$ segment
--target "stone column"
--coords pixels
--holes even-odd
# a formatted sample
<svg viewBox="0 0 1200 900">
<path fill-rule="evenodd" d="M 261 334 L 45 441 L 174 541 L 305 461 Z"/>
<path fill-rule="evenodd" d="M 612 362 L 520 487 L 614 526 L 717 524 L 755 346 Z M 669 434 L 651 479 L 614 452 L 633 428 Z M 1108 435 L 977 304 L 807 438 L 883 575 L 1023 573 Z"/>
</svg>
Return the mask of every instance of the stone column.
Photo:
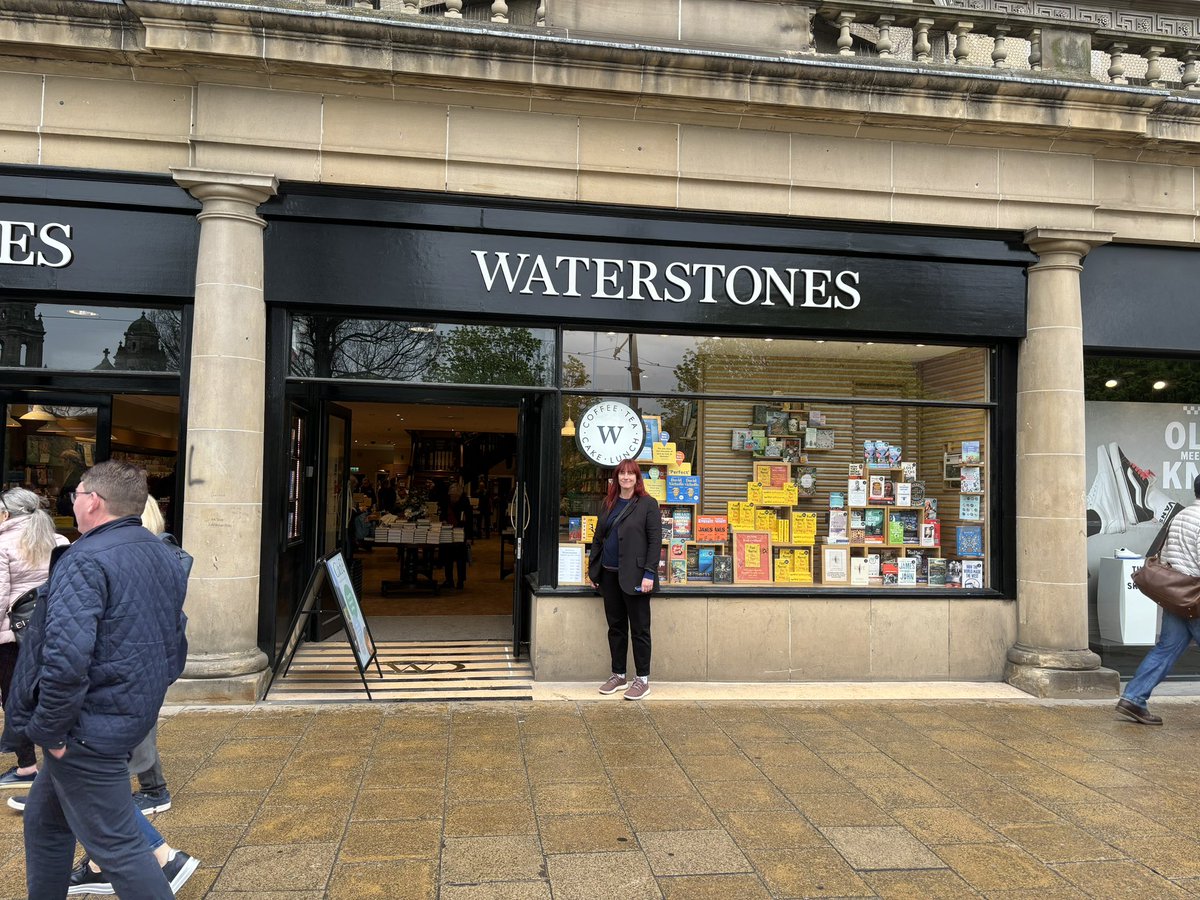
<svg viewBox="0 0 1200 900">
<path fill-rule="evenodd" d="M 275 176 L 173 168 L 176 181 L 202 203 L 188 391 L 186 447 L 179 457 L 185 468 L 183 527 L 184 545 L 194 558 L 187 600 L 189 654 L 183 675 L 170 692 L 172 702 L 253 702 L 261 696 L 269 674 L 266 655 L 257 646 L 258 631 L 266 339 L 266 312 L 263 291 L 263 222 L 256 208 L 278 190 Z"/>
<path fill-rule="evenodd" d="M 1110 233 L 1035 228 L 1026 233 L 1026 242 L 1040 259 L 1028 269 L 1027 335 L 1019 352 L 1017 405 L 1016 470 L 1018 642 L 1007 652 L 1006 681 L 1038 697 L 1116 696 L 1119 683 L 1117 672 L 1100 667 L 1100 658 L 1088 648 L 1087 579 L 1086 563 L 1083 346 L 1080 278 L 1083 258 L 1091 249 L 1112 239 Z"/>
</svg>

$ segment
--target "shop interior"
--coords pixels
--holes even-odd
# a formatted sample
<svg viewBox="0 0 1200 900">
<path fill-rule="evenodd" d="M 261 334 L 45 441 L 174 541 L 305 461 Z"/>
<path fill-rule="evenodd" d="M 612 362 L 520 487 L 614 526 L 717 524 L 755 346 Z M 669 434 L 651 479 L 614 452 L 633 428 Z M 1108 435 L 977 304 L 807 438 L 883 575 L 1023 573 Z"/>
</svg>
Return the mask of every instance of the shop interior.
<svg viewBox="0 0 1200 900">
<path fill-rule="evenodd" d="M 508 509 L 516 477 L 517 413 L 514 408 L 356 402 L 341 404 L 351 415 L 349 471 L 352 511 L 348 530 L 352 572 L 361 575 L 360 600 L 377 641 L 511 638 L 513 599 L 513 544 Z"/>
<path fill-rule="evenodd" d="M 176 473 L 180 427 L 180 399 L 173 396 L 123 394 L 100 397 L 95 405 L 54 403 L 14 403 L 6 405 L 4 489 L 21 486 L 41 495 L 60 532 L 72 539 L 77 536 L 68 492 L 77 485 L 80 474 L 98 460 L 98 438 L 108 437 L 108 456 L 136 464 L 147 470 L 152 495 L 157 498 L 169 531 L 177 532 Z"/>
</svg>

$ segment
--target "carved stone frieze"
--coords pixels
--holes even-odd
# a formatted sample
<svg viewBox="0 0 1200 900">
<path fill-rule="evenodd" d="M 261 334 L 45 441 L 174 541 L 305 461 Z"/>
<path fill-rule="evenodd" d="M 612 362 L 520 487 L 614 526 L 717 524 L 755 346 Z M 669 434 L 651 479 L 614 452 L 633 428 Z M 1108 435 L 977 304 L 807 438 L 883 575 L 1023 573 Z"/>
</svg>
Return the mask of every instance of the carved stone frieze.
<svg viewBox="0 0 1200 900">
<path fill-rule="evenodd" d="M 1177 39 L 1188 39 L 1200 34 L 1200 17 L 1167 13 L 1150 13 L 1140 10 L 1125 9 L 1118 6 L 1103 6 L 1092 3 L 1078 3 L 1065 0 L 935 0 L 936 5 L 940 6 L 1013 15 L 1036 16 L 1063 22 L 1070 22 L 1093 26 L 1101 29 L 1123 31 L 1142 36 L 1160 36 Z"/>
</svg>

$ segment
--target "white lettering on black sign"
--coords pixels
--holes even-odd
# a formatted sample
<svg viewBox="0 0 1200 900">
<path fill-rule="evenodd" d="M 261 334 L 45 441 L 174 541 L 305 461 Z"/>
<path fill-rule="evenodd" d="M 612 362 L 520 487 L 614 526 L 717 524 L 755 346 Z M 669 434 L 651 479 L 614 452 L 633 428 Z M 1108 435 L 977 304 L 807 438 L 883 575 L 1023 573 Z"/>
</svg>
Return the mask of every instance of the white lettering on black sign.
<svg viewBox="0 0 1200 900">
<path fill-rule="evenodd" d="M 739 306 L 762 305 L 801 308 L 852 310 L 860 305 L 859 272 L 848 270 L 739 266 L 673 261 L 661 269 L 652 261 L 565 256 L 473 250 L 486 292 L 500 287 L 513 294 L 539 296 L 684 303 L 694 299 L 697 303 L 716 304 L 722 297 Z"/>
<path fill-rule="evenodd" d="M 48 223 L 37 227 L 35 223 L 0 220 L 0 264 L 7 265 L 33 266 L 61 268 L 70 264 L 73 258 L 73 251 L 65 241 L 72 239 L 72 226 L 60 223 Z"/>
</svg>

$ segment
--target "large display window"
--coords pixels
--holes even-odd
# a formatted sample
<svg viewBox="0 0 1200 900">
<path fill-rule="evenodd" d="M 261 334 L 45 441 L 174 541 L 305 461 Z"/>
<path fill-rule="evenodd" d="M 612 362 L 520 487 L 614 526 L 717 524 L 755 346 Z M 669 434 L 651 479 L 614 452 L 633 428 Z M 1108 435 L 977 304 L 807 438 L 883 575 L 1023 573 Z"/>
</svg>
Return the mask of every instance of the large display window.
<svg viewBox="0 0 1200 900">
<path fill-rule="evenodd" d="M 563 339 L 562 490 L 560 544 L 587 544 L 599 517 L 610 471 L 591 462 L 576 443 L 577 425 L 598 400 L 621 400 L 641 415 L 646 436 L 639 459 L 648 490 L 661 504 L 664 536 L 659 571 L 664 586 L 770 585 L 783 588 L 985 589 L 993 586 L 991 435 L 993 364 L 988 348 L 871 342 L 699 337 L 609 332 L 564 332 Z"/>
</svg>

